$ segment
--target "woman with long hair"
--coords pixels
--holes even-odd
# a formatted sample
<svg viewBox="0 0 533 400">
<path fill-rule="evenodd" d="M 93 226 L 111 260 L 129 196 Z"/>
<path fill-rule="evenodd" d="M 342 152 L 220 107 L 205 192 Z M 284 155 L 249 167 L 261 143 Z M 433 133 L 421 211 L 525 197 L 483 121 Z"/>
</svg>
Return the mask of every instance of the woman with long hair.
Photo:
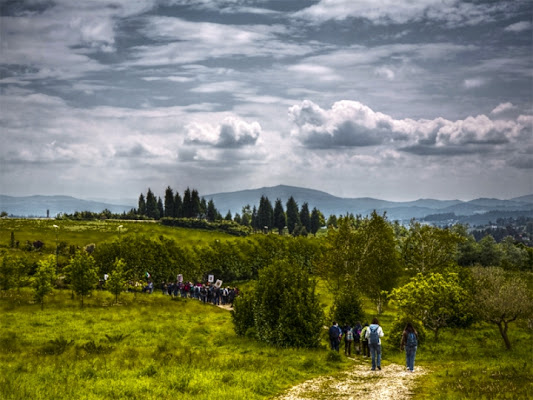
<svg viewBox="0 0 533 400">
<path fill-rule="evenodd" d="M 414 365 L 417 348 L 418 342 L 418 334 L 414 328 L 411 322 L 408 322 L 403 332 L 400 347 L 402 351 L 405 349 L 406 357 L 406 365 L 408 370 L 412 372 L 414 371 Z"/>
</svg>

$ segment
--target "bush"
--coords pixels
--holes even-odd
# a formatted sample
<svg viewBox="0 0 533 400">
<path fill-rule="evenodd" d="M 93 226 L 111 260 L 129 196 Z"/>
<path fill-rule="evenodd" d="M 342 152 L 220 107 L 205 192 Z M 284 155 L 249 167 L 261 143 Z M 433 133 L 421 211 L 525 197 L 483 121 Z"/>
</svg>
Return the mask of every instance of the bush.
<svg viewBox="0 0 533 400">
<path fill-rule="evenodd" d="M 331 317 L 330 319 L 338 322 L 341 327 L 347 324 L 354 326 L 357 321 L 363 321 L 364 315 L 363 307 L 359 297 L 355 290 L 352 290 L 345 288 L 338 292 L 334 300 L 334 303 L 331 310 Z"/>
<path fill-rule="evenodd" d="M 260 271 L 259 279 L 256 285 L 256 290 L 244 296 L 236 302 L 233 317 L 236 333 L 240 335 L 248 335 L 253 332 L 259 340 L 282 347 L 300 347 L 307 348 L 319 346 L 321 329 L 324 319 L 324 315 L 315 292 L 315 284 L 310 278 L 308 272 L 300 266 L 296 266 L 285 260 L 276 262 Z"/>
</svg>

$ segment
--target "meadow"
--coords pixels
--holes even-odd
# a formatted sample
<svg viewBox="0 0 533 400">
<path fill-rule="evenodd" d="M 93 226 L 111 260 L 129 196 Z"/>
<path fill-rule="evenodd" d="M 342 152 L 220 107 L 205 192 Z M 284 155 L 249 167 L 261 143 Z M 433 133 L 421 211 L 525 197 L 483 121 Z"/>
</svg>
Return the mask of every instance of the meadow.
<svg viewBox="0 0 533 400">
<path fill-rule="evenodd" d="M 121 293 L 118 305 L 110 292 L 95 290 L 82 307 L 70 290 L 56 290 L 46 298 L 44 311 L 34 302 L 31 288 L 0 291 L 0 399 L 109 399 L 134 398 L 257 399 L 271 398 L 293 385 L 317 376 L 337 374 L 356 363 L 368 363 L 357 357 L 353 360 L 344 356 L 334 357 L 328 349 L 325 329 L 320 347 L 312 350 L 277 348 L 247 337 L 240 337 L 235 334 L 229 311 L 192 300 L 176 299 L 160 294 Z M 510 399 L 533 398 L 533 346 L 527 321 L 519 320 L 510 325 L 509 335 L 514 347 L 506 351 L 496 325 L 477 323 L 466 329 L 444 328 L 437 343 L 431 334 L 417 352 L 416 364 L 428 370 L 428 374 L 417 377 L 413 398 L 442 399 Z M 218 240 L 236 240 L 231 236 L 217 232 L 165 227 L 157 224 L 115 221 L 81 222 L 61 221 L 57 240 L 80 246 L 120 239 L 120 235 L 147 234 L 168 237 L 186 246 Z M 41 253 L 34 251 L 27 253 L 36 258 L 55 252 L 56 234 L 52 220 L 1 220 L 0 225 L 0 249 L 8 250 L 12 230 L 19 242 L 41 240 L 46 244 Z M 383 355 L 384 372 L 391 363 L 404 365 L 404 355 L 399 350 L 399 344 L 386 340 L 398 311 L 387 304 L 379 317 L 385 333 Z M 318 281 L 318 289 L 321 302 L 327 313 L 334 297 L 323 281 Z M 375 315 L 375 306 L 370 300 L 362 298 L 367 321 Z M 246 290 L 248 282 L 239 282 L 239 287 Z"/>
</svg>

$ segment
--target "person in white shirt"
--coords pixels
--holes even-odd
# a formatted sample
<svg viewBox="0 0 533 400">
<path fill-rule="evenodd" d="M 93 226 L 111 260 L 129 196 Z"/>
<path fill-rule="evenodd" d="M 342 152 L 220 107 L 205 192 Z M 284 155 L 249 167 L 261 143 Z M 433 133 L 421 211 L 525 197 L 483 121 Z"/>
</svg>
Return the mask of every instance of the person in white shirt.
<svg viewBox="0 0 533 400">
<path fill-rule="evenodd" d="M 365 336 L 368 340 L 368 344 L 370 351 L 372 363 L 372 368 L 373 372 L 376 368 L 381 371 L 381 340 L 380 338 L 384 336 L 383 330 L 382 329 L 377 318 L 374 318 L 371 325 L 367 329 Z"/>
</svg>

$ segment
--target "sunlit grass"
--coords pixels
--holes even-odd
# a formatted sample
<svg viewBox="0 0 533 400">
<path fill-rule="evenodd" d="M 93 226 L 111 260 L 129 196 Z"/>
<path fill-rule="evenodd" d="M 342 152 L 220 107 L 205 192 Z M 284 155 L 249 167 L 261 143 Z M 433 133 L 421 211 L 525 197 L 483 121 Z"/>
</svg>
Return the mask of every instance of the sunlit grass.
<svg viewBox="0 0 533 400">
<path fill-rule="evenodd" d="M 41 312 L 37 305 L 29 305 L 30 293 L 24 289 L 17 299 L 3 297 L 0 301 L 1 310 L 0 323 L 3 328 L 0 334 L 0 399 L 44 398 L 48 399 L 97 398 L 186 398 L 193 395 L 195 399 L 231 398 L 236 399 L 259 399 L 271 396 L 297 382 L 346 367 L 346 361 L 335 363 L 325 362 L 327 353 L 323 348 L 315 350 L 280 349 L 268 346 L 252 339 L 237 337 L 233 331 L 230 313 L 225 310 L 193 300 L 172 300 L 167 296 L 122 294 L 122 303 L 115 307 L 106 292 L 97 292 L 89 299 L 84 309 L 79 308 L 79 303 L 70 298 L 70 292 L 56 292 Z"/>
</svg>

